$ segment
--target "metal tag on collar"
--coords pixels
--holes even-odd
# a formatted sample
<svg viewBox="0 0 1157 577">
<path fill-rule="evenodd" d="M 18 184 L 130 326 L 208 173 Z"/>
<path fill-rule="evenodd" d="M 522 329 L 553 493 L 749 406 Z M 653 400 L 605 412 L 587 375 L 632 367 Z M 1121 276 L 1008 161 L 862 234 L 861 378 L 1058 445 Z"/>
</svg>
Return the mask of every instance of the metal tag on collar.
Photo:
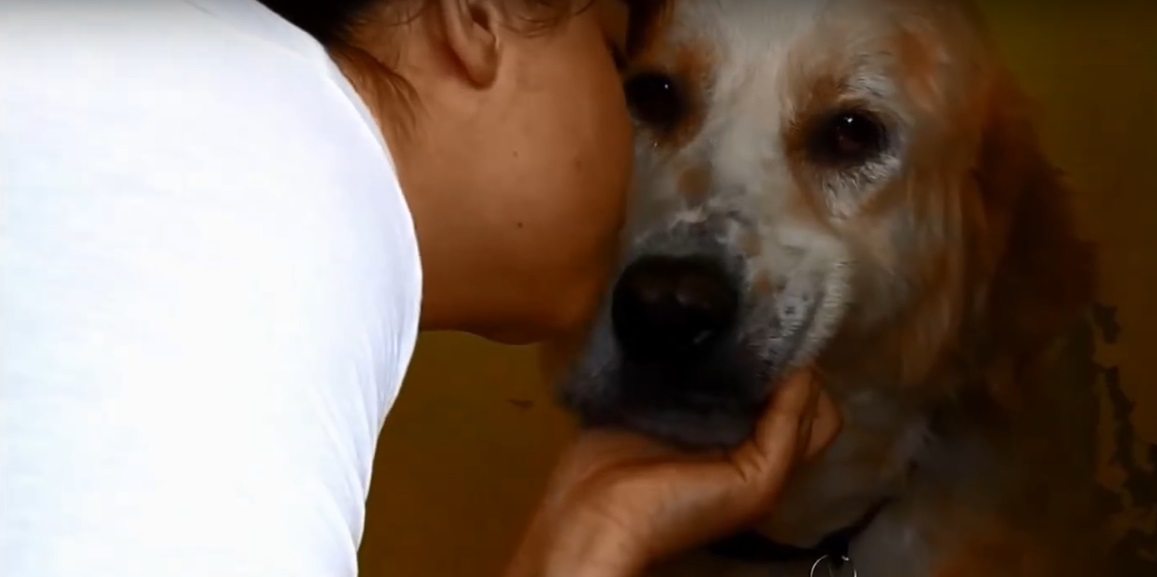
<svg viewBox="0 0 1157 577">
<path fill-rule="evenodd" d="M 837 559 L 826 554 L 816 559 L 812 566 L 809 573 L 809 577 L 837 577 L 840 575 L 847 575 L 846 570 L 850 568 L 850 577 L 859 577 L 849 557 L 845 555 L 841 556 Z M 819 572 L 821 566 L 826 567 L 826 574 Z"/>
</svg>

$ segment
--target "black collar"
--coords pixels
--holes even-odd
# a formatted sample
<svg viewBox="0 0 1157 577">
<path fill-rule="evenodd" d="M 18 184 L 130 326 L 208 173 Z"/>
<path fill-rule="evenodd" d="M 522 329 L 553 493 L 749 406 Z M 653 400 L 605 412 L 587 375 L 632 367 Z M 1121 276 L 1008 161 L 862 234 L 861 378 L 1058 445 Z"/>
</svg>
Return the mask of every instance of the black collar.
<svg viewBox="0 0 1157 577">
<path fill-rule="evenodd" d="M 711 553 L 734 560 L 753 563 L 814 561 L 826 556 L 832 563 L 841 564 L 848 556 L 850 544 L 876 517 L 890 500 L 884 500 L 871 507 L 861 518 L 851 525 L 830 534 L 813 547 L 807 548 L 788 545 L 775 542 L 756 531 L 746 531 L 720 541 L 707 548 Z"/>
</svg>

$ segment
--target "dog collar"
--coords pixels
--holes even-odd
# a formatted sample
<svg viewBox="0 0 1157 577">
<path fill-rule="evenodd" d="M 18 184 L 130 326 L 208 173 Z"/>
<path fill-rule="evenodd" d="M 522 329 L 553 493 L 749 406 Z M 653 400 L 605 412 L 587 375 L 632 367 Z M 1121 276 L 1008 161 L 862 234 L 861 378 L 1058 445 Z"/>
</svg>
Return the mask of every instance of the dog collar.
<svg viewBox="0 0 1157 577">
<path fill-rule="evenodd" d="M 826 562 L 829 574 L 833 575 L 846 564 L 850 562 L 849 550 L 851 542 L 870 525 L 890 500 L 884 500 L 873 506 L 853 524 L 829 534 L 813 547 L 799 547 L 776 542 L 756 531 L 745 531 L 718 542 L 708 547 L 708 551 L 716 555 L 741 562 L 754 563 L 775 563 L 812 561 L 810 577 L 827 577 L 817 572 L 818 568 Z"/>
</svg>

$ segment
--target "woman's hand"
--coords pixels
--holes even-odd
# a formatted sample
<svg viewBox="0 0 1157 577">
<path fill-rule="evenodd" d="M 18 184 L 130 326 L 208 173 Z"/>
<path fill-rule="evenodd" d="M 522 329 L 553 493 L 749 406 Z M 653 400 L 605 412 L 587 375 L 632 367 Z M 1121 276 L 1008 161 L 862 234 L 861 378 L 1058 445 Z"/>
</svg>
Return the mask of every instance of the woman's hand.
<svg viewBox="0 0 1157 577">
<path fill-rule="evenodd" d="M 626 577 L 637 574 L 654 561 L 726 534 L 758 519 L 772 509 L 796 461 L 819 451 L 834 437 L 839 427 L 839 413 L 806 372 L 794 375 L 781 385 L 750 440 L 728 454 L 686 455 L 633 434 L 616 431 L 586 431 L 562 459 L 517 554 L 507 572 L 507 577 Z"/>
</svg>

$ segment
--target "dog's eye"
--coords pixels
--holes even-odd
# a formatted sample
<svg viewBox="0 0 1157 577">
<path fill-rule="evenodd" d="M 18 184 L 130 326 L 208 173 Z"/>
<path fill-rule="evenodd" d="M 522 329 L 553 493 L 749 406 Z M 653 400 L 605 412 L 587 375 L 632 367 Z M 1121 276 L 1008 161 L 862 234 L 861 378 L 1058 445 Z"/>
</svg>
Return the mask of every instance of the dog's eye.
<svg viewBox="0 0 1157 577">
<path fill-rule="evenodd" d="M 646 72 L 632 75 L 624 82 L 624 89 L 631 114 L 636 120 L 657 130 L 666 131 L 674 129 L 686 113 L 686 104 L 678 85 L 672 77 L 660 73 Z"/>
<path fill-rule="evenodd" d="M 866 111 L 856 110 L 846 110 L 835 113 L 819 123 L 813 135 L 809 148 L 813 160 L 820 163 L 832 165 L 845 165 L 861 163 L 878 155 L 887 144 L 887 136 L 885 128 L 876 116 Z"/>
</svg>

